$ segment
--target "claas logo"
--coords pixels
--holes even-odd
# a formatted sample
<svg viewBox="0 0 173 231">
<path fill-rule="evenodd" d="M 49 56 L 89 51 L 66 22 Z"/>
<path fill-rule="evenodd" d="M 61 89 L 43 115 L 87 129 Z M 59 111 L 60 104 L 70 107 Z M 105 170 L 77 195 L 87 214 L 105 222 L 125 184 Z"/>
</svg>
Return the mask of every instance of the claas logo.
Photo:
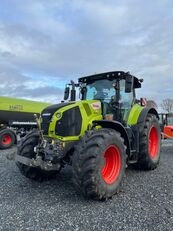
<svg viewBox="0 0 173 231">
<path fill-rule="evenodd" d="M 10 105 L 9 107 L 9 111 L 10 110 L 20 111 L 23 110 L 23 106 L 21 105 Z"/>
</svg>

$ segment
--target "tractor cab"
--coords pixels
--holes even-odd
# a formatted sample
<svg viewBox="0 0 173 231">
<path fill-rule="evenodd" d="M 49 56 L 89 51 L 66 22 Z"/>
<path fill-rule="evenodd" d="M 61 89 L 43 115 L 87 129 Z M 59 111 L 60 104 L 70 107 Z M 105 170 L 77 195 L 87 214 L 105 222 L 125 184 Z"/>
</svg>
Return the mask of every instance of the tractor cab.
<svg viewBox="0 0 173 231">
<path fill-rule="evenodd" d="M 142 80 L 137 78 L 133 76 L 128 72 L 127 73 L 118 71 L 113 71 L 115 72 L 110 72 L 98 74 L 93 75 L 79 78 L 79 83 L 75 85 L 72 81 L 71 87 L 72 85 L 71 96 L 71 101 L 76 99 L 74 91 L 76 86 L 80 88 L 80 100 L 100 100 L 102 107 L 102 114 L 104 119 L 111 120 L 115 120 L 120 122 L 125 125 L 127 125 L 128 116 L 134 103 L 136 102 L 135 88 L 141 88 L 141 84 Z M 65 95 L 67 95 L 67 91 L 69 94 L 69 88 L 66 88 Z M 67 97 L 64 98 L 67 99 Z"/>
</svg>

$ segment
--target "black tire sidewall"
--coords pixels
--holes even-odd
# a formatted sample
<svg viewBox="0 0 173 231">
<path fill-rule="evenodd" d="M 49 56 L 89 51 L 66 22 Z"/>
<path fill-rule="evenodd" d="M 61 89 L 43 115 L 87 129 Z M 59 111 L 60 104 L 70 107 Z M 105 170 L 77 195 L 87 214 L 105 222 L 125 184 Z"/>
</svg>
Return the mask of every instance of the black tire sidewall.
<svg viewBox="0 0 173 231">
<path fill-rule="evenodd" d="M 146 119 L 144 123 L 144 127 L 141 127 L 140 135 L 139 140 L 139 149 L 138 160 L 135 166 L 139 169 L 144 170 L 153 170 L 158 166 L 160 159 L 160 141 L 161 137 L 160 132 L 160 127 L 159 122 L 156 116 L 152 114 L 148 114 Z M 155 127 L 158 133 L 159 144 L 157 156 L 154 158 L 150 155 L 149 144 L 149 138 L 150 132 L 152 127 Z"/>
<path fill-rule="evenodd" d="M 30 145 L 32 144 L 26 144 L 31 142 L 29 141 L 31 140 L 33 145 L 34 142 L 35 146 L 38 142 L 37 134 L 33 133 L 26 135 L 24 138 L 23 137 L 17 147 L 17 153 L 19 156 L 23 156 L 32 159 L 30 158 L 35 158 L 36 154 L 35 152 L 34 154 L 34 146 Z M 17 167 L 18 166 L 20 170 L 23 169 L 27 168 L 34 169 L 33 167 L 30 167 L 23 164 L 19 162 L 16 162 Z M 25 149 L 29 149 L 29 151 L 27 152 L 25 152 Z"/>
<path fill-rule="evenodd" d="M 158 121 L 156 117 L 152 117 L 152 118 L 149 122 L 149 124 L 147 134 L 147 152 L 148 150 L 147 155 L 148 159 L 154 164 L 157 164 L 159 162 L 160 156 L 160 138 L 161 140 L 160 133 L 160 127 Z M 152 158 L 150 154 L 149 145 L 149 138 L 150 132 L 152 127 L 153 127 L 157 130 L 158 136 L 158 152 L 155 158 Z"/>
<path fill-rule="evenodd" d="M 119 186 L 122 181 L 124 175 L 126 163 L 125 164 L 126 156 L 124 145 L 120 136 L 115 132 L 113 133 L 115 134 L 106 139 L 102 146 L 100 150 L 101 152 L 99 156 L 98 156 L 99 158 L 98 163 L 96 167 L 96 179 L 98 183 L 97 184 L 100 191 L 104 191 L 108 194 L 112 195 L 117 190 Z M 111 184 L 107 184 L 104 180 L 102 176 L 102 170 L 105 164 L 105 160 L 104 155 L 107 148 L 112 145 L 115 146 L 119 150 L 121 161 L 121 167 L 119 175 L 117 179 Z"/>
<path fill-rule="evenodd" d="M 85 136 L 83 136 L 76 146 L 75 149 L 72 162 L 73 176 L 73 181 L 77 189 L 81 191 L 85 197 L 100 200 L 108 199 L 118 192 L 119 192 L 123 177 L 125 173 L 126 163 L 126 146 L 124 143 L 124 139 L 122 138 L 120 133 L 112 129 L 106 128 L 99 128 L 101 129 L 96 129 L 86 132 Z M 120 152 L 121 163 L 121 167 L 118 178 L 111 184 L 107 184 L 102 176 L 102 170 L 105 165 L 105 159 L 104 155 L 107 148 L 112 145 L 117 147 Z"/>
<path fill-rule="evenodd" d="M 39 137 L 37 133 L 32 133 L 24 137 L 20 144 L 19 143 L 17 151 L 18 155 L 21 155 L 23 153 L 24 149 L 29 147 L 30 151 L 30 153 L 29 151 L 26 155 L 22 155 L 22 156 L 30 158 L 34 158 L 36 157 L 36 153 L 34 152 L 34 148 L 37 144 L 38 146 L 39 138 Z M 33 145 L 27 143 L 30 143 L 31 140 L 32 144 Z"/>
</svg>

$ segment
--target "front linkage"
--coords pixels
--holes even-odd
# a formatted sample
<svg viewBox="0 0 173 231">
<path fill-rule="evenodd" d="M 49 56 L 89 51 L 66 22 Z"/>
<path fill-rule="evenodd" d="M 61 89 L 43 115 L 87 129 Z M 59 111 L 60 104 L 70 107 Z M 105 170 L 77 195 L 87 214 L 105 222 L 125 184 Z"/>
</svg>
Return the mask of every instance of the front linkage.
<svg viewBox="0 0 173 231">
<path fill-rule="evenodd" d="M 61 141 L 49 138 L 44 138 L 43 133 L 40 126 L 39 120 L 36 114 L 34 115 L 37 123 L 38 128 L 37 132 L 38 136 L 38 143 L 34 148 L 35 157 L 34 158 L 30 158 L 23 156 L 22 156 L 17 153 L 11 153 L 6 156 L 10 160 L 15 160 L 15 161 L 28 166 L 31 167 L 38 167 L 43 170 L 50 171 L 56 171 L 60 170 L 61 166 L 60 161 L 61 163 L 62 158 L 64 157 L 63 144 Z"/>
<path fill-rule="evenodd" d="M 23 156 L 17 154 L 19 153 L 11 153 L 7 155 L 7 157 L 9 160 L 13 160 L 22 164 L 32 167 L 38 167 L 43 170 L 50 171 L 56 170 L 58 171 L 61 167 L 60 160 L 62 159 L 63 153 L 62 147 L 60 143 L 56 141 L 52 140 L 44 140 L 46 139 L 40 141 L 38 145 L 34 147 L 35 157 L 36 158 L 31 158 L 33 159 Z"/>
</svg>

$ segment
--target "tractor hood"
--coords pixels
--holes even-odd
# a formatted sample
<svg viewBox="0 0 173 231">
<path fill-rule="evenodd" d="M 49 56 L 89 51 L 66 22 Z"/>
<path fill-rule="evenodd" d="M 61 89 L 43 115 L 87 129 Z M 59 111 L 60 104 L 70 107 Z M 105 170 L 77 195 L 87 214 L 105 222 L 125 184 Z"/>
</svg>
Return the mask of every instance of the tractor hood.
<svg viewBox="0 0 173 231">
<path fill-rule="evenodd" d="M 64 107 L 75 103 L 69 102 L 67 103 L 62 103 L 49 106 L 44 109 L 41 114 L 42 114 L 43 117 L 45 114 L 49 114 L 53 115 L 56 111 Z"/>
<path fill-rule="evenodd" d="M 98 100 L 82 100 L 84 101 L 74 102 L 62 103 L 50 106 L 44 109 L 41 114 L 41 127 L 43 131 L 43 134 L 52 138 L 58 138 L 67 140 L 71 139 L 74 140 L 78 140 L 80 136 L 84 134 L 84 132 L 92 127 L 92 123 L 94 120 L 98 120 L 102 119 L 102 113 L 101 102 Z"/>
</svg>

